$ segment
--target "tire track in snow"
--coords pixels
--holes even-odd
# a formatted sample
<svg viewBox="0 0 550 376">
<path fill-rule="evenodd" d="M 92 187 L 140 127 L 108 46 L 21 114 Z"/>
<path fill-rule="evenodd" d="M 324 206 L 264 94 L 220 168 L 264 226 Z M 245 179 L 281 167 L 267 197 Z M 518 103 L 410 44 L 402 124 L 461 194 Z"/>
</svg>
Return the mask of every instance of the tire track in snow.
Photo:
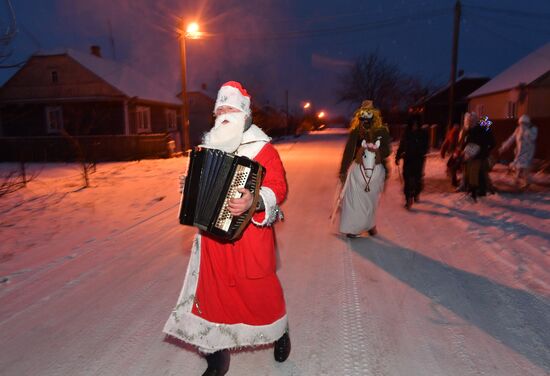
<svg viewBox="0 0 550 376">
<path fill-rule="evenodd" d="M 354 264 L 354 252 L 351 247 L 351 240 L 346 239 L 346 246 L 342 251 L 343 280 L 341 281 L 339 297 L 341 301 L 341 341 L 343 345 L 344 375 L 349 376 L 376 376 L 389 374 L 382 361 L 386 358 L 383 354 L 386 347 L 385 342 L 379 334 L 379 330 L 370 321 L 368 315 L 364 314 L 362 309 L 358 283 L 359 278 L 356 272 Z"/>
</svg>

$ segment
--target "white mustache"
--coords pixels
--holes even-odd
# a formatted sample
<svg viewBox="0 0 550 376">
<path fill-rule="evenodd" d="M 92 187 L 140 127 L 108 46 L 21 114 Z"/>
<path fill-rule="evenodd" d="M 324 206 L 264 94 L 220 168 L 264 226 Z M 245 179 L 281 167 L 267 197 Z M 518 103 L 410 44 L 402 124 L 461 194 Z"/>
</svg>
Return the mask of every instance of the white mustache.
<svg viewBox="0 0 550 376">
<path fill-rule="evenodd" d="M 216 117 L 215 124 L 211 131 L 204 135 L 203 144 L 204 146 L 222 150 L 231 153 L 236 151 L 242 140 L 244 129 L 244 125 L 246 117 L 246 114 L 239 112 L 229 113 L 222 114 Z"/>
<path fill-rule="evenodd" d="M 226 123 L 237 124 L 244 124 L 247 115 L 245 113 L 238 111 L 240 112 L 232 112 L 221 114 L 216 117 L 215 123 L 215 127 L 216 127 L 228 124 Z"/>
</svg>

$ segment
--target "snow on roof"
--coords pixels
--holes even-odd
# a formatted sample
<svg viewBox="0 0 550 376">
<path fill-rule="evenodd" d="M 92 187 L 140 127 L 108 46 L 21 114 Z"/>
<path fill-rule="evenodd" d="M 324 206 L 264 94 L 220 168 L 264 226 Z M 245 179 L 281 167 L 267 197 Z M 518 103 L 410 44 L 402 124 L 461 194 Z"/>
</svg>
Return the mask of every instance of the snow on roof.
<svg viewBox="0 0 550 376">
<path fill-rule="evenodd" d="M 444 92 L 450 88 L 450 83 L 448 82 L 443 86 L 438 89 L 432 93 L 422 98 L 416 102 L 413 106 L 418 106 L 427 102 L 431 99 Z M 487 80 L 487 77 L 479 74 L 473 74 L 463 75 L 457 78 L 455 82 L 455 85 L 462 81 L 471 80 L 479 80 L 483 79 Z"/>
<path fill-rule="evenodd" d="M 550 71 L 550 42 L 526 56 L 502 72 L 487 83 L 469 95 L 468 98 L 471 98 L 484 95 L 506 90 L 517 87 L 520 83 L 528 85 Z"/>
<path fill-rule="evenodd" d="M 90 53 L 85 53 L 71 49 L 60 49 L 44 52 L 38 52 L 33 55 L 38 56 L 68 55 L 86 68 L 129 97 L 137 97 L 141 99 L 177 105 L 182 105 L 175 94 L 164 88 L 149 78 L 144 74 L 128 66 L 102 57 L 98 57 Z"/>
</svg>

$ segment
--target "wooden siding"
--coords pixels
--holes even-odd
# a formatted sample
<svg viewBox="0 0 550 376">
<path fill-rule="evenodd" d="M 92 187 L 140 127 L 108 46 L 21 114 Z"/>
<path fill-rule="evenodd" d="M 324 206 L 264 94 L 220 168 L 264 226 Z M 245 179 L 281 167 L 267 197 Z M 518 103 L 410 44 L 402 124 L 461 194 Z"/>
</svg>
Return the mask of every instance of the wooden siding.
<svg viewBox="0 0 550 376">
<path fill-rule="evenodd" d="M 33 56 L 11 79 L 6 82 L 0 91 L 0 101 L 10 101 L 35 100 L 53 98 L 75 98 L 122 97 L 123 93 L 111 86 L 67 55 L 55 55 L 51 56 Z M 52 71 L 57 71 L 58 82 L 52 82 Z"/>
<path fill-rule="evenodd" d="M 109 136 L 85 136 L 68 138 L 59 136 L 47 137 L 0 137 L 0 161 L 21 161 L 25 162 L 36 161 L 76 161 L 82 158 L 89 162 L 132 160 L 150 158 L 163 158 L 168 157 L 167 140 L 165 134 L 142 135 L 126 136 L 121 135 Z"/>
<path fill-rule="evenodd" d="M 4 104 L 0 109 L 0 115 L 2 127 L 2 135 L 9 137 L 40 136 L 48 136 L 46 118 L 46 106 L 58 106 L 62 108 L 63 122 L 63 127 L 70 135 L 107 135 L 124 134 L 124 115 L 123 102 L 98 102 L 90 103 L 50 101 L 45 103 Z"/>
<path fill-rule="evenodd" d="M 138 134 L 137 126 L 136 111 L 137 107 L 145 107 L 149 108 L 150 114 L 151 128 L 151 132 L 139 132 L 142 133 L 163 133 L 168 132 L 168 125 L 165 113 L 166 109 L 176 110 L 178 129 L 182 120 L 180 119 L 181 107 L 162 105 L 143 101 L 133 102 L 128 104 L 128 111 L 130 130 L 131 134 Z"/>
<path fill-rule="evenodd" d="M 541 86 L 537 87 L 534 87 L 529 90 L 528 105 L 528 109 L 527 113 L 530 116 L 535 118 L 550 117 L 550 86 Z"/>
<path fill-rule="evenodd" d="M 508 119 L 508 101 L 517 103 L 517 118 L 523 114 L 527 114 L 531 117 L 543 118 L 550 117 L 550 86 L 541 85 L 527 87 L 524 92 L 524 98 L 521 98 L 522 95 L 518 89 L 514 89 L 488 95 L 472 98 L 469 103 L 469 111 L 477 111 L 478 106 L 482 105 L 485 111 L 480 115 L 486 115 L 492 119 Z"/>
</svg>

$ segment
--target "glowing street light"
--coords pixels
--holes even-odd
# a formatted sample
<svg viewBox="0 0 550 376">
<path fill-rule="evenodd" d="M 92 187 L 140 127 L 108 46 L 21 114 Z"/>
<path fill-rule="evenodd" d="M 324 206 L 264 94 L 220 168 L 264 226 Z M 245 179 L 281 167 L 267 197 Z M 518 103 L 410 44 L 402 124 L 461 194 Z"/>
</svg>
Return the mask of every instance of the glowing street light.
<svg viewBox="0 0 550 376">
<path fill-rule="evenodd" d="M 322 111 L 318 113 L 317 117 L 320 119 L 321 119 L 325 117 L 325 113 L 326 112 Z"/>
<path fill-rule="evenodd" d="M 311 103 L 310 102 L 306 102 L 303 107 L 305 109 L 309 109 L 311 107 Z"/>
<path fill-rule="evenodd" d="M 198 23 L 192 22 L 187 27 L 185 31 L 181 30 L 180 34 L 181 74 L 182 96 L 183 101 L 182 116 L 182 131 L 181 135 L 182 151 L 184 152 L 190 148 L 189 133 L 189 127 L 188 98 L 186 84 L 186 39 L 196 39 L 200 38 L 201 34 Z"/>
<path fill-rule="evenodd" d="M 192 39 L 199 39 L 201 35 L 201 32 L 199 31 L 199 27 L 198 23 L 194 22 L 191 22 L 187 27 L 186 31 L 185 38 Z"/>
</svg>

